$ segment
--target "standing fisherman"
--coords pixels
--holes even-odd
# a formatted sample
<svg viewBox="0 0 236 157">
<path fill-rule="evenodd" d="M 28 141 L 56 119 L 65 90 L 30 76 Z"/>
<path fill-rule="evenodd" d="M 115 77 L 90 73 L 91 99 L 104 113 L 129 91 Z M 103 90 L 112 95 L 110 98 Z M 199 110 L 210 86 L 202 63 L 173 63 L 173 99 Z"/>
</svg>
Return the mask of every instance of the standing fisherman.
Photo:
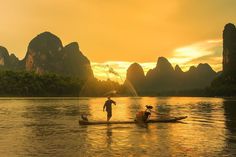
<svg viewBox="0 0 236 157">
<path fill-rule="evenodd" d="M 103 112 L 106 107 L 107 117 L 107 121 L 109 121 L 112 116 L 112 104 L 116 105 L 116 102 L 112 100 L 111 99 L 109 95 L 108 97 L 108 101 L 107 99 L 103 107 Z"/>
</svg>

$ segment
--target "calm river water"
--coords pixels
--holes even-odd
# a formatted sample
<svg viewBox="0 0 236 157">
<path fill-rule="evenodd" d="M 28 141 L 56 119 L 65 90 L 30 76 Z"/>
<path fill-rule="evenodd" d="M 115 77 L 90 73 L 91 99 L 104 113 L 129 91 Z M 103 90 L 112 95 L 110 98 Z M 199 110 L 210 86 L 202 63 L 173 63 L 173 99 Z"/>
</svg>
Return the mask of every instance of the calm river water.
<svg viewBox="0 0 236 157">
<path fill-rule="evenodd" d="M 34 98 L 30 99 L 26 98 L 5 98 L 0 99 L 0 157 L 28 157 L 28 156 L 41 157 L 47 156 L 54 157 L 58 156 L 63 157 L 94 156 L 174 156 L 236 156 L 236 99 L 183 97 L 143 97 L 139 98 L 119 97 L 112 98 L 118 103 L 113 108 L 113 115 L 112 120 L 130 120 L 134 118 L 136 112 L 143 109 L 146 104 L 153 105 L 155 110 L 160 113 L 175 116 L 186 115 L 189 117 L 180 123 L 156 123 L 145 126 L 135 125 L 137 124 L 79 126 L 78 122 L 81 113 L 85 113 L 90 114 L 89 120 L 106 120 L 106 115 L 102 110 L 105 98 L 83 98 L 79 99 L 67 98 Z"/>
</svg>

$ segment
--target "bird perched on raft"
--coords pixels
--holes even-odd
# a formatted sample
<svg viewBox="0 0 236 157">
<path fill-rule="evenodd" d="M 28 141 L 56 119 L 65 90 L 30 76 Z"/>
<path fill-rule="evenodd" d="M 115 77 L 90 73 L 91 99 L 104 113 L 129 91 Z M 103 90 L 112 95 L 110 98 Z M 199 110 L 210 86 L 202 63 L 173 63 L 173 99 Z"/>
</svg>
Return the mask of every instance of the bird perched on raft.
<svg viewBox="0 0 236 157">
<path fill-rule="evenodd" d="M 83 114 L 82 113 L 81 117 L 84 121 L 88 121 L 87 115 Z"/>
</svg>

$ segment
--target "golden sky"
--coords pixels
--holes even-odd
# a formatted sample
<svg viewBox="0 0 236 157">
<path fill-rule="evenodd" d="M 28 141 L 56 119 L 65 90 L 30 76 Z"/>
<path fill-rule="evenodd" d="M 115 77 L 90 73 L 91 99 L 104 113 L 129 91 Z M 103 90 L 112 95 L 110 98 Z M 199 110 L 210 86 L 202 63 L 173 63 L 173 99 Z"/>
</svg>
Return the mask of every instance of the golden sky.
<svg viewBox="0 0 236 157">
<path fill-rule="evenodd" d="M 59 36 L 65 45 L 73 41 L 77 41 L 83 53 L 89 58 L 91 62 L 104 64 L 109 61 L 115 61 L 131 63 L 136 62 L 153 65 L 159 56 L 163 56 L 169 58 L 173 64 L 180 64 L 183 68 L 187 65 L 203 62 L 210 62 L 214 69 L 220 70 L 220 60 L 222 49 L 222 32 L 225 24 L 229 22 L 236 23 L 236 18 L 235 14 L 236 6 L 236 0 L 144 0 L 46 0 L 0 0 L 0 44 L 8 49 L 11 53 L 15 53 L 21 60 L 24 57 L 29 41 L 38 34 L 45 31 L 49 31 Z"/>
</svg>

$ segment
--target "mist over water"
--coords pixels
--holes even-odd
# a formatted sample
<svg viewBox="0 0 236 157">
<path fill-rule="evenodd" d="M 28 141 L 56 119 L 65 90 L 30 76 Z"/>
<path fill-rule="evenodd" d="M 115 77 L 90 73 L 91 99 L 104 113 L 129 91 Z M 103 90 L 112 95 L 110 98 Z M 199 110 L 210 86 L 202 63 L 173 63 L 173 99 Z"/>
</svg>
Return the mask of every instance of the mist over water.
<svg viewBox="0 0 236 157">
<path fill-rule="evenodd" d="M 89 120 L 106 120 L 106 113 L 102 111 L 103 104 L 106 98 L 46 98 L 38 98 L 28 99 L 24 98 L 18 99 L 10 98 L 0 99 L 0 152 L 1 156 L 36 156 L 40 157 L 45 156 L 139 156 L 232 156 L 236 155 L 236 99 L 182 97 L 142 97 L 138 98 L 124 97 L 114 97 L 113 99 L 117 102 L 117 106 L 113 106 L 113 115 L 112 120 L 130 120 L 134 118 L 136 112 L 144 109 L 145 105 L 149 104 L 154 106 L 154 110 L 160 113 L 175 116 L 186 115 L 189 117 L 180 123 L 164 123 L 149 124 L 146 126 L 140 126 L 135 124 L 80 126 L 78 123 L 81 113 L 85 113 L 89 114 Z"/>
</svg>

